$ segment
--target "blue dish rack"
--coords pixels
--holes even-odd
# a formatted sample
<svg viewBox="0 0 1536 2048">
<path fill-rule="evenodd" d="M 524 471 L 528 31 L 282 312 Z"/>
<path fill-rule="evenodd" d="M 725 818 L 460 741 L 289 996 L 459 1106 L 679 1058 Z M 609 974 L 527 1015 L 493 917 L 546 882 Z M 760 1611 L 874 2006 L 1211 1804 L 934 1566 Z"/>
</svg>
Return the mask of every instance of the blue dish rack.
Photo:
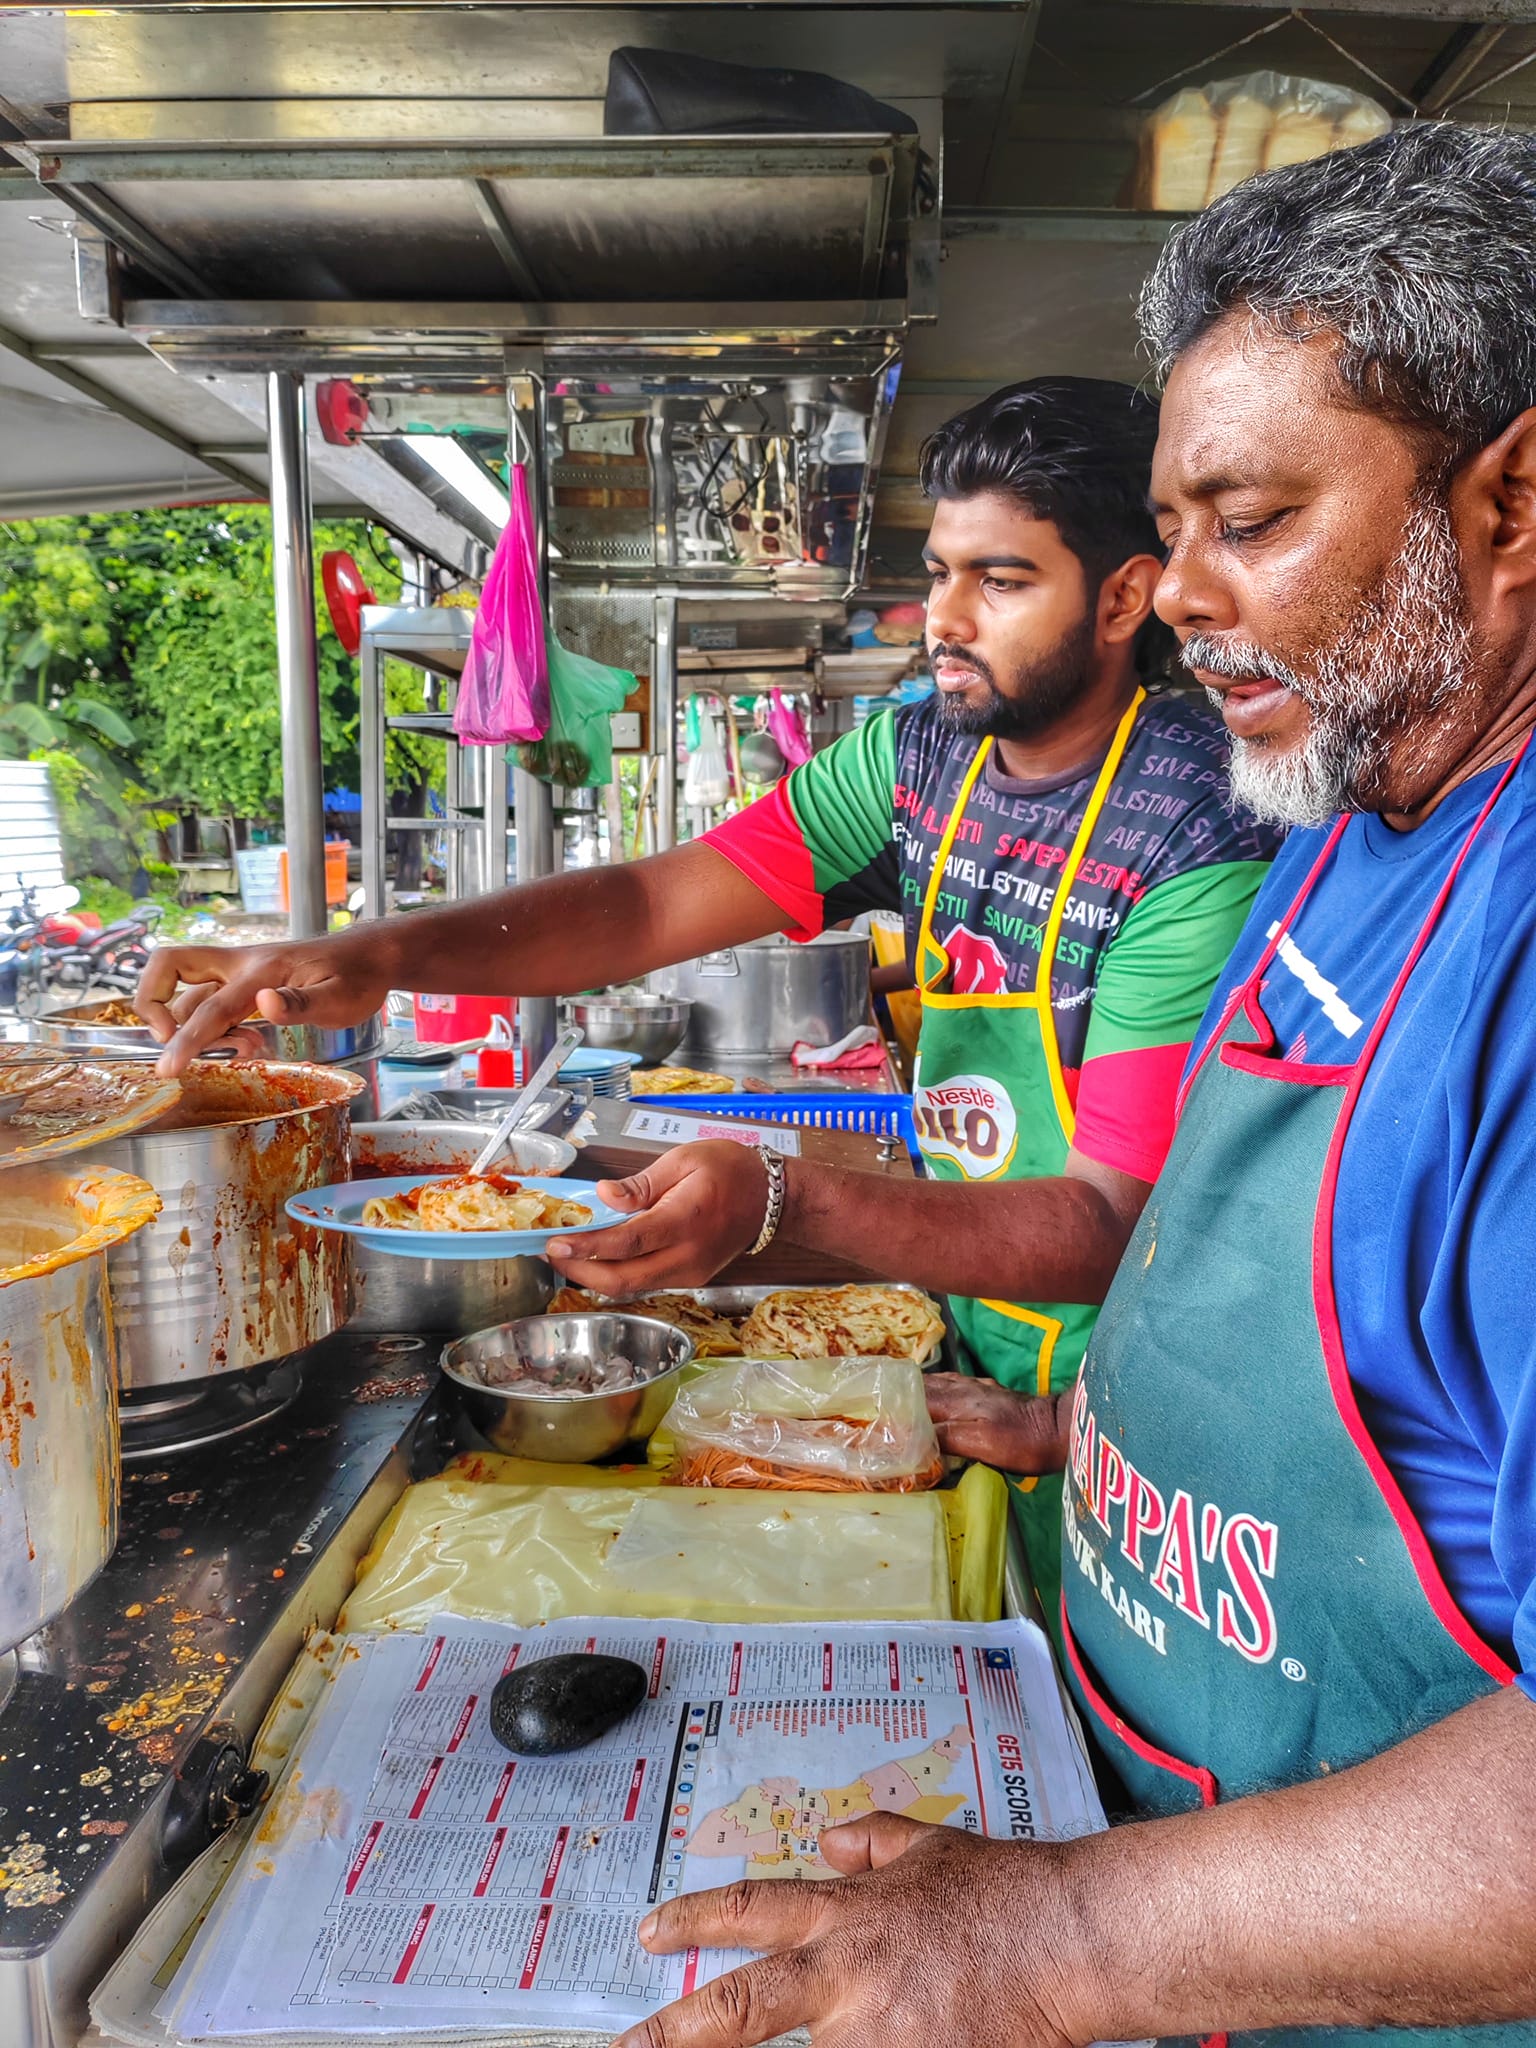
<svg viewBox="0 0 1536 2048">
<path fill-rule="evenodd" d="M 865 1095 L 832 1091 L 808 1091 L 797 1093 L 683 1093 L 648 1096 L 638 1089 L 631 1100 L 659 1109 L 885 1137 L 900 1137 L 915 1163 L 920 1162 L 911 1095 L 887 1093 Z"/>
</svg>

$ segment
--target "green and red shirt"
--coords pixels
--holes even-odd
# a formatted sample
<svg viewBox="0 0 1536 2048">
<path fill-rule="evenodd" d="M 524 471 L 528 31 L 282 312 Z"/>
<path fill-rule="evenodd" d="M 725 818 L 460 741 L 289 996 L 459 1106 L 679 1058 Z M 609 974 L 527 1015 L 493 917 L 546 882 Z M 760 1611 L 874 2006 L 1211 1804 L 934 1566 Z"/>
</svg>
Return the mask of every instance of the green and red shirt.
<svg viewBox="0 0 1536 2048">
<path fill-rule="evenodd" d="M 1225 778 L 1226 736 L 1219 717 L 1200 700 L 1170 693 L 1145 702 L 1064 909 L 1052 979 L 1052 1004 L 1066 1085 L 1076 1107 L 1076 1149 L 1110 1167 L 1151 1182 L 1172 1137 L 1175 1098 L 1185 1054 L 1281 835 L 1233 809 Z M 936 697 L 871 719 L 791 773 L 770 794 L 710 832 L 706 840 L 781 907 L 789 934 L 802 939 L 866 910 L 903 913 L 909 961 L 915 961 L 918 929 L 940 837 L 979 742 L 949 729 Z M 1003 774 L 992 749 L 973 790 L 936 897 L 932 934 L 951 959 L 950 993 L 1024 993 L 1033 987 L 1055 889 L 1103 758 L 1053 781 L 1023 782 Z"/>
</svg>

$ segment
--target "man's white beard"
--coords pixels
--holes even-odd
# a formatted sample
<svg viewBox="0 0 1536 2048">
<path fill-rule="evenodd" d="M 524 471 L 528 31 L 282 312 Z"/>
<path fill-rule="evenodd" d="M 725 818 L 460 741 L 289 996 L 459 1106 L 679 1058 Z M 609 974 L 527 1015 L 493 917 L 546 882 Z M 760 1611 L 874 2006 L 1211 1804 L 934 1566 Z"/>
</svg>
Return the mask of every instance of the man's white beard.
<svg viewBox="0 0 1536 2048">
<path fill-rule="evenodd" d="M 1287 826 L 1318 826 L 1341 812 L 1371 808 L 1392 745 L 1442 707 L 1469 679 L 1475 663 L 1458 558 L 1447 509 L 1439 500 L 1418 499 L 1410 511 L 1400 551 L 1331 647 L 1310 655 L 1305 679 L 1258 645 L 1194 636 L 1181 649 L 1185 665 L 1235 677 L 1271 676 L 1301 699 L 1311 715 L 1301 744 L 1278 750 L 1271 739 L 1233 738 L 1229 775 L 1233 799 L 1261 820 Z M 1220 708 L 1220 692 L 1210 690 L 1211 701 Z"/>
</svg>

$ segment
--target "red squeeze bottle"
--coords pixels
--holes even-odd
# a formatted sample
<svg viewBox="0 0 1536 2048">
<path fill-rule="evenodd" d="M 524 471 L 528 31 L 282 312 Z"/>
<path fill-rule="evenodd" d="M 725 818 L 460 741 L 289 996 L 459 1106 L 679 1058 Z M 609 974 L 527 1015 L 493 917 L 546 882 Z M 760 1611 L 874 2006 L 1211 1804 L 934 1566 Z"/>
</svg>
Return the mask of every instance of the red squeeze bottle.
<svg viewBox="0 0 1536 2048">
<path fill-rule="evenodd" d="M 489 1022 L 488 1031 L 491 1042 L 479 1052 L 477 1062 L 477 1084 L 484 1089 L 516 1086 L 514 1038 L 510 1020 L 502 1017 L 494 1017 Z"/>
<path fill-rule="evenodd" d="M 482 1048 L 477 1057 L 477 1083 L 482 1088 L 513 1087 L 516 1081 L 514 1049 L 504 1046 Z"/>
</svg>

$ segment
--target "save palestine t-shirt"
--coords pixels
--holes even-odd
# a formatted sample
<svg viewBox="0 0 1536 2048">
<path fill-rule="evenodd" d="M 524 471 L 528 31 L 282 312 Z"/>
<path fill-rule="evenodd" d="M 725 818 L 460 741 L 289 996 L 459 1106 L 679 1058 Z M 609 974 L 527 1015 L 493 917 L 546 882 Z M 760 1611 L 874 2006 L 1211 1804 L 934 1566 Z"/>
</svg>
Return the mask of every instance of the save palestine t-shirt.
<svg viewBox="0 0 1536 2048">
<path fill-rule="evenodd" d="M 1067 1088 L 1075 1102 L 1079 1151 L 1147 1181 L 1156 1177 L 1171 1138 L 1175 1095 L 1189 1041 L 1279 840 L 1232 808 L 1225 779 L 1226 737 L 1218 716 L 1201 701 L 1170 693 L 1144 703 L 1065 906 L 1052 976 L 1052 1004 Z M 980 742 L 950 729 L 937 697 L 872 718 L 781 781 L 773 792 L 706 835 L 708 842 L 781 906 L 790 935 L 805 938 L 864 910 L 900 910 L 913 963 L 921 912 L 942 833 Z M 1045 925 L 1067 857 L 1102 765 L 1102 756 L 1053 782 L 1021 784 L 1003 773 L 991 748 L 955 836 L 936 900 L 933 933 L 952 963 L 944 993 L 1026 993 L 1034 987 Z"/>
</svg>

